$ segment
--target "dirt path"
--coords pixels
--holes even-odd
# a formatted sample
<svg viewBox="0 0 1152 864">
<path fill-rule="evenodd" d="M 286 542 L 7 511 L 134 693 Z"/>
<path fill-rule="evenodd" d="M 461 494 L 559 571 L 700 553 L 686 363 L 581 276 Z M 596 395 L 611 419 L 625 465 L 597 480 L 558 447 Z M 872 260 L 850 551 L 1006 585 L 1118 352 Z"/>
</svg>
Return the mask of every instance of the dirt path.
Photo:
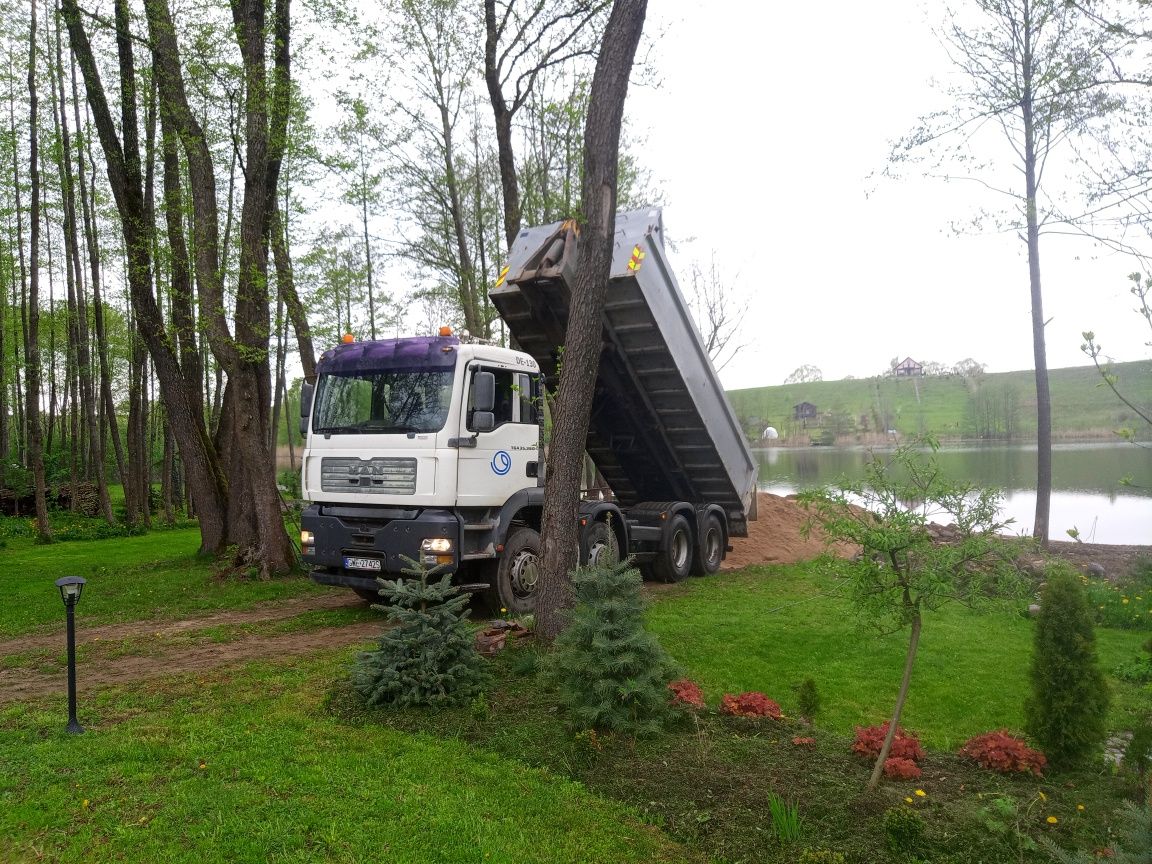
<svg viewBox="0 0 1152 864">
<path fill-rule="evenodd" d="M 158 650 L 142 655 L 117 657 L 83 665 L 78 671 L 78 688 L 81 692 L 256 660 L 304 654 L 323 649 L 344 647 L 368 641 L 381 632 L 382 621 L 377 620 L 302 632 L 271 635 L 245 635 L 227 642 L 202 641 L 177 645 L 158 641 Z M 227 611 L 184 620 L 132 622 L 82 630 L 78 635 L 78 645 L 112 642 L 135 638 L 171 636 L 224 625 L 258 624 L 288 619 L 309 611 L 326 610 L 362 605 L 354 595 L 344 592 L 265 604 L 247 611 Z M 20 667 L 0 670 L 0 704 L 63 693 L 66 686 L 66 670 L 62 664 L 56 669 L 45 670 Z M 0 657 L 39 650 L 58 650 L 64 645 L 64 633 L 60 632 L 0 642 Z"/>
</svg>

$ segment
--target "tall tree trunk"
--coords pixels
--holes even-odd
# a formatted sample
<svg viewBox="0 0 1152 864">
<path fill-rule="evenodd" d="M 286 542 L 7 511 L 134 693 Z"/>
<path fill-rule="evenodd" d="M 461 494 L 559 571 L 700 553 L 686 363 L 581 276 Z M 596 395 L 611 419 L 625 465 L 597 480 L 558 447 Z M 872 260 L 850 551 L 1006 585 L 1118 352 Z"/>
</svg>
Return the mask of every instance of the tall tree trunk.
<svg viewBox="0 0 1152 864">
<path fill-rule="evenodd" d="M 36 81 L 36 42 L 37 0 L 30 0 L 31 13 L 27 83 L 29 94 L 29 106 L 30 234 L 30 276 L 28 298 L 28 325 L 26 351 L 26 411 L 28 423 L 28 456 L 34 479 L 36 524 L 38 536 L 41 542 L 51 541 L 51 532 L 47 512 L 45 469 L 40 419 L 39 286 L 40 183 L 38 159 L 38 105 Z"/>
<path fill-rule="evenodd" d="M 520 227 L 521 209 L 519 188 L 512 137 L 513 110 L 509 107 L 503 93 L 499 75 L 499 67 L 497 57 L 500 27 L 497 21 L 495 0 L 484 0 L 485 34 L 484 67 L 485 79 L 494 115 L 497 145 L 498 161 L 503 202 L 503 225 L 507 248 L 511 249 Z"/>
<path fill-rule="evenodd" d="M 585 135 L 583 206 L 584 216 L 564 348 L 564 357 L 549 452 L 544 511 L 542 520 L 543 572 L 536 608 L 538 631 L 545 642 L 553 640 L 564 624 L 561 612 L 572 602 L 567 575 L 577 562 L 578 527 L 575 515 L 578 508 L 581 472 L 593 393 L 602 349 L 602 317 L 615 231 L 619 140 L 629 75 L 645 19 L 647 0 L 614 0 L 592 81 Z"/>
<path fill-rule="evenodd" d="M 286 305 L 286 310 L 296 335 L 299 354 L 305 380 L 313 383 L 316 378 L 316 362 L 315 351 L 307 316 L 295 287 L 293 271 L 287 241 L 287 225 L 283 226 L 278 206 L 272 210 L 270 226 L 271 240 L 277 278 L 277 288 Z"/>
<path fill-rule="evenodd" d="M 195 403 L 185 387 L 179 363 L 165 331 L 164 321 L 151 289 L 151 230 L 145 217 L 137 127 L 134 61 L 128 27 L 128 10 L 125 0 L 116 0 L 117 45 L 120 64 L 123 145 L 120 143 L 94 59 L 92 48 L 82 24 L 76 0 L 60 0 L 72 47 L 84 77 L 87 95 L 105 154 L 111 188 L 120 214 L 127 255 L 129 290 L 141 333 L 154 360 L 162 392 L 188 473 L 188 481 L 200 520 L 201 553 L 214 555 L 223 550 L 226 540 L 225 522 L 226 486 L 203 422 L 202 406 Z"/>
<path fill-rule="evenodd" d="M 1046 357 L 1045 322 L 1042 303 L 1037 196 L 1037 159 L 1034 108 L 1032 103 L 1033 83 L 1033 66 L 1032 47 L 1030 38 L 1025 41 L 1022 69 L 1025 97 L 1021 103 L 1025 137 L 1026 225 L 1037 409 L 1037 489 L 1033 536 L 1044 549 L 1048 543 L 1052 474 L 1051 401 Z M 1026 35 L 1032 35 L 1029 27 Z"/>
<path fill-rule="evenodd" d="M 104 319 L 104 305 L 101 293 L 102 279 L 98 239 L 95 222 L 95 205 L 86 176 L 85 161 L 86 151 L 94 173 L 95 162 L 91 155 L 90 142 L 92 137 L 86 132 L 90 125 L 82 126 L 79 113 L 79 98 L 75 55 L 71 54 L 71 84 L 77 130 L 85 129 L 84 140 L 77 143 L 78 178 L 82 216 L 92 292 L 94 337 L 97 351 L 100 396 L 92 395 L 101 407 L 105 422 L 99 423 L 99 441 L 97 449 L 97 459 L 102 466 L 106 463 L 107 437 L 112 438 L 118 477 L 122 486 L 126 481 L 126 464 L 111 387 L 111 369 L 107 351 L 107 342 Z M 85 313 L 82 328 L 86 332 L 87 318 Z"/>
</svg>

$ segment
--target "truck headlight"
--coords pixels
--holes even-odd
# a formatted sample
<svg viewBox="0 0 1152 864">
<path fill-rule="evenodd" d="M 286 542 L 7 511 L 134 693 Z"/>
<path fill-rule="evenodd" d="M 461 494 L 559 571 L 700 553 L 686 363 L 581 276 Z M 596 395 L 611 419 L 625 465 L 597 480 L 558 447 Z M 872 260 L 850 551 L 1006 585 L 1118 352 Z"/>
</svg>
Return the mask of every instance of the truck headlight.
<svg viewBox="0 0 1152 864">
<path fill-rule="evenodd" d="M 422 541 L 421 546 L 421 552 L 426 553 L 450 553 L 452 550 L 452 541 L 447 538 L 427 538 Z"/>
<path fill-rule="evenodd" d="M 306 555 L 313 553 L 314 537 L 313 532 L 306 530 L 302 530 L 300 534 L 301 552 Z"/>
</svg>

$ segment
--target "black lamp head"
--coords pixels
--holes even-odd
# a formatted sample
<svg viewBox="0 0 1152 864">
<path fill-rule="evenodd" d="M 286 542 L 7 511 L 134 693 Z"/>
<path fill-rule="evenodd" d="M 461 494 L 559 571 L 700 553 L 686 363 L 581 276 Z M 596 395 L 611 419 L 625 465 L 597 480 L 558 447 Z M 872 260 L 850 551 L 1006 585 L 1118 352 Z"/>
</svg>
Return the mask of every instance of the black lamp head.
<svg viewBox="0 0 1152 864">
<path fill-rule="evenodd" d="M 66 576 L 55 581 L 55 585 L 58 587 L 63 602 L 67 605 L 73 605 L 79 602 L 86 581 L 83 577 L 75 576 Z"/>
</svg>

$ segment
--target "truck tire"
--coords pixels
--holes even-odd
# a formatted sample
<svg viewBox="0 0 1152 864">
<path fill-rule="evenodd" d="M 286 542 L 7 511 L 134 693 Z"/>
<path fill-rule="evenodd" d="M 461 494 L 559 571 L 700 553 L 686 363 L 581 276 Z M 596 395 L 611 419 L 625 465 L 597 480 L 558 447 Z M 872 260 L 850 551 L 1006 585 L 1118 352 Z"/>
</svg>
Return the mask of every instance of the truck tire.
<svg viewBox="0 0 1152 864">
<path fill-rule="evenodd" d="M 713 574 L 718 570 L 724 556 L 724 534 L 722 525 L 718 516 L 713 513 L 705 518 L 700 540 L 696 547 L 693 559 L 692 576 L 704 576 Z"/>
<path fill-rule="evenodd" d="M 495 579 L 486 593 L 486 600 L 492 614 L 515 615 L 530 613 L 534 608 L 536 592 L 541 571 L 541 545 L 539 533 L 530 528 L 522 527 L 514 530 L 504 544 L 504 550 L 495 569 Z"/>
<path fill-rule="evenodd" d="M 667 530 L 668 541 L 665 549 L 661 551 L 652 563 L 652 572 L 657 579 L 670 583 L 679 582 L 688 576 L 692 568 L 693 556 L 693 540 L 690 526 L 684 515 L 676 515 L 672 519 Z"/>
<path fill-rule="evenodd" d="M 588 528 L 585 545 L 588 550 L 588 557 L 586 562 L 588 566 L 603 566 L 612 567 L 620 562 L 619 544 L 615 534 L 605 522 L 598 521 L 591 524 Z"/>
</svg>

